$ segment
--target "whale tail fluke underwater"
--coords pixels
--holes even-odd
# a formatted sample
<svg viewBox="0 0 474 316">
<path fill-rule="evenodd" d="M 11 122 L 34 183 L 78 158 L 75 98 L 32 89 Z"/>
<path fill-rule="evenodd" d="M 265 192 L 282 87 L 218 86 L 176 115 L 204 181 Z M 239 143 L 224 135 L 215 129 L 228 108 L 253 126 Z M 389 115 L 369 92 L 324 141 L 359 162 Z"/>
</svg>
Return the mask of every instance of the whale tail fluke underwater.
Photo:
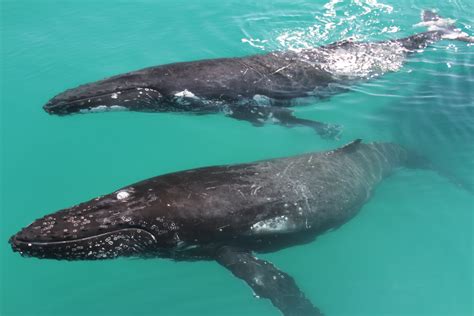
<svg viewBox="0 0 474 316">
<path fill-rule="evenodd" d="M 470 182 L 465 180 L 454 173 L 448 168 L 444 166 L 437 165 L 425 155 L 414 149 L 408 149 L 408 153 L 409 153 L 407 161 L 405 165 L 407 168 L 416 169 L 422 169 L 429 170 L 436 173 L 441 177 L 445 179 L 453 185 L 458 188 L 474 196 L 474 187 Z"/>
</svg>

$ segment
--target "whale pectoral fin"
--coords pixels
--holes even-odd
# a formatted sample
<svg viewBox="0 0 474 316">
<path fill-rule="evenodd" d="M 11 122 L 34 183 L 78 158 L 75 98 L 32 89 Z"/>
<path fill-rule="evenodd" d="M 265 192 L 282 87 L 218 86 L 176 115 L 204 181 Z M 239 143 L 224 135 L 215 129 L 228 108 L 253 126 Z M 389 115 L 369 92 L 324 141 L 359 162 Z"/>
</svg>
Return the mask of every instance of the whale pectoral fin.
<svg viewBox="0 0 474 316">
<path fill-rule="evenodd" d="M 230 107 L 231 111 L 225 115 L 229 117 L 236 119 L 250 122 L 253 126 L 260 127 L 264 126 L 264 122 L 268 119 L 268 114 L 265 110 L 261 109 L 257 106 L 238 105 Z"/>
<path fill-rule="evenodd" d="M 216 258 L 217 262 L 231 271 L 237 277 L 245 281 L 259 297 L 270 299 L 274 306 L 281 310 L 285 316 L 308 315 L 314 316 L 323 314 L 308 300 L 298 287 L 292 277 L 285 273 L 279 270 L 271 263 L 257 258 L 252 255 L 250 251 L 231 247 L 221 247 L 217 253 Z"/>
<path fill-rule="evenodd" d="M 273 117 L 279 124 L 289 127 L 300 125 L 310 127 L 314 129 L 321 137 L 329 139 L 338 139 L 342 132 L 342 128 L 340 125 L 332 124 L 311 120 L 299 118 L 293 115 L 293 111 L 285 108 L 276 108 L 272 111 Z"/>
<path fill-rule="evenodd" d="M 265 122 L 270 120 L 275 123 L 288 127 L 292 127 L 300 125 L 309 127 L 315 130 L 321 137 L 331 139 L 338 139 L 342 131 L 342 126 L 305 119 L 298 118 L 294 116 L 292 111 L 288 109 L 274 106 L 235 105 L 230 107 L 231 111 L 226 115 L 236 119 L 248 121 L 255 126 L 263 126 Z"/>
</svg>

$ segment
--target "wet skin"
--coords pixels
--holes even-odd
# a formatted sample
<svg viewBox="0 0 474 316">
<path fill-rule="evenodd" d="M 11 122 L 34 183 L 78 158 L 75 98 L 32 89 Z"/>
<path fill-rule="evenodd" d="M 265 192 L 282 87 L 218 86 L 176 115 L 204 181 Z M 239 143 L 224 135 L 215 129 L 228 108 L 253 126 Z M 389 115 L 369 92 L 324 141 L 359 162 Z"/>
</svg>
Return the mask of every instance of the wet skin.
<svg viewBox="0 0 474 316">
<path fill-rule="evenodd" d="M 343 41 L 324 46 L 298 51 L 278 51 L 265 54 L 234 58 L 224 58 L 177 63 L 151 67 L 115 76 L 67 90 L 52 98 L 44 107 L 47 113 L 61 115 L 81 113 L 123 110 L 153 112 L 177 112 L 201 114 L 221 112 L 232 118 L 248 121 L 258 127 L 269 121 L 289 127 L 301 125 L 310 127 L 323 137 L 336 138 L 341 132 L 340 126 L 295 117 L 289 107 L 299 104 L 301 98 L 325 99 L 334 94 L 346 91 L 348 85 L 380 76 L 386 73 L 400 70 L 408 55 L 444 38 L 474 42 L 472 38 L 455 31 L 454 26 L 444 24 L 436 30 L 421 33 L 405 38 L 379 42 L 363 42 Z M 423 17 L 424 23 L 428 25 L 442 21 L 440 17 L 433 12 L 425 11 Z"/>
<path fill-rule="evenodd" d="M 215 260 L 248 283 L 259 296 L 267 298 L 286 315 L 319 315 L 320 313 L 298 288 L 293 279 L 270 263 L 254 257 L 253 252 L 268 252 L 312 241 L 317 236 L 332 228 L 338 227 L 353 217 L 367 200 L 377 183 L 397 168 L 409 163 L 408 151 L 393 143 L 365 144 L 356 141 L 336 150 L 244 164 L 208 167 L 166 174 L 124 187 L 114 192 L 43 217 L 10 238 L 11 247 L 23 255 L 41 258 L 73 260 L 90 260 L 115 258 L 119 256 L 160 257 L 178 260 Z"/>
<path fill-rule="evenodd" d="M 125 187 L 114 192 L 51 214 L 37 220 L 10 238 L 12 249 L 23 255 L 47 259 L 78 260 L 112 259 L 120 256 L 159 257 L 177 260 L 215 260 L 249 285 L 257 295 L 269 299 L 285 315 L 321 315 L 320 311 L 302 293 L 291 276 L 277 269 L 273 264 L 255 257 L 252 252 L 268 252 L 309 242 L 328 230 L 340 226 L 356 215 L 379 182 L 398 167 L 414 165 L 414 159 L 404 148 L 392 143 L 362 144 L 359 140 L 336 150 L 244 164 L 200 168 L 163 175 Z M 406 39 L 375 43 L 341 42 L 300 53 L 278 52 L 250 57 L 209 60 L 152 67 L 81 86 L 56 96 L 44 108 L 54 115 L 96 110 L 177 111 L 199 113 L 222 111 L 235 118 L 246 120 L 258 125 L 268 118 L 286 126 L 307 125 L 326 136 L 334 136 L 333 130 L 324 123 L 298 119 L 282 107 L 292 105 L 286 101 L 312 94 L 324 96 L 333 83 L 370 78 L 398 68 L 407 54 L 443 38 L 447 29 L 416 34 Z M 360 69 L 357 57 L 353 69 L 340 68 L 338 62 L 362 52 L 365 67 Z M 439 21 L 438 15 L 424 13 L 424 21 Z M 388 62 L 378 63 L 382 56 L 390 57 Z"/>
</svg>

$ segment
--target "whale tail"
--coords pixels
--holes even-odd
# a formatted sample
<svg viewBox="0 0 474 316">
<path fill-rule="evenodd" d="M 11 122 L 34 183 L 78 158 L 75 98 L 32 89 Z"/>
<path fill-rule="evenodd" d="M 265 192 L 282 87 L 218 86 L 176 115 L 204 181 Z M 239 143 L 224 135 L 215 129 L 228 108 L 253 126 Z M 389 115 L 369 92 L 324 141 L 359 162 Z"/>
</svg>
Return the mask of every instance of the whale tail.
<svg viewBox="0 0 474 316">
<path fill-rule="evenodd" d="M 439 15 L 434 11 L 430 10 L 423 10 L 421 15 L 422 21 L 415 26 L 423 26 L 428 28 L 428 31 L 434 32 L 442 39 L 456 40 L 470 43 L 474 43 L 474 37 L 470 36 L 464 32 L 455 25 L 456 20 L 448 18 L 444 18 Z"/>
<path fill-rule="evenodd" d="M 427 10 L 423 10 L 421 16 L 422 20 L 423 21 L 413 26 L 422 26 L 428 28 L 428 31 L 420 33 L 404 38 L 395 41 L 400 44 L 409 52 L 415 52 L 428 46 L 436 42 L 444 39 L 461 41 L 469 43 L 474 43 L 474 38 L 455 26 L 455 20 L 441 17 L 435 11 Z"/>
<path fill-rule="evenodd" d="M 407 159 L 404 165 L 408 168 L 419 169 L 423 169 L 430 170 L 437 173 L 440 176 L 446 179 L 450 182 L 455 186 L 473 195 L 474 195 L 474 188 L 470 182 L 466 181 L 448 169 L 441 166 L 435 164 L 428 158 L 424 155 L 413 149 L 407 149 Z"/>
</svg>

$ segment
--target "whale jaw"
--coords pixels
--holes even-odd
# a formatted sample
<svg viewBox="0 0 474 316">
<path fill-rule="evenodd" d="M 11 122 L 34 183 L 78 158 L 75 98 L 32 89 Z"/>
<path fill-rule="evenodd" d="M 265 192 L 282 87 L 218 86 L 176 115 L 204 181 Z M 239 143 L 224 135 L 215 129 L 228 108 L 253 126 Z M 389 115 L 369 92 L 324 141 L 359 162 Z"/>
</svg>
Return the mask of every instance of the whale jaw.
<svg viewBox="0 0 474 316">
<path fill-rule="evenodd" d="M 126 228 L 75 239 L 65 240 L 38 241 L 34 239 L 27 239 L 23 237 L 23 231 L 11 237 L 9 241 L 13 250 L 26 257 L 35 257 L 45 259 L 70 260 L 86 260 L 109 259 L 115 258 L 121 256 L 132 256 L 143 257 L 150 256 L 156 243 L 156 238 L 149 231 L 139 228 Z"/>
</svg>

